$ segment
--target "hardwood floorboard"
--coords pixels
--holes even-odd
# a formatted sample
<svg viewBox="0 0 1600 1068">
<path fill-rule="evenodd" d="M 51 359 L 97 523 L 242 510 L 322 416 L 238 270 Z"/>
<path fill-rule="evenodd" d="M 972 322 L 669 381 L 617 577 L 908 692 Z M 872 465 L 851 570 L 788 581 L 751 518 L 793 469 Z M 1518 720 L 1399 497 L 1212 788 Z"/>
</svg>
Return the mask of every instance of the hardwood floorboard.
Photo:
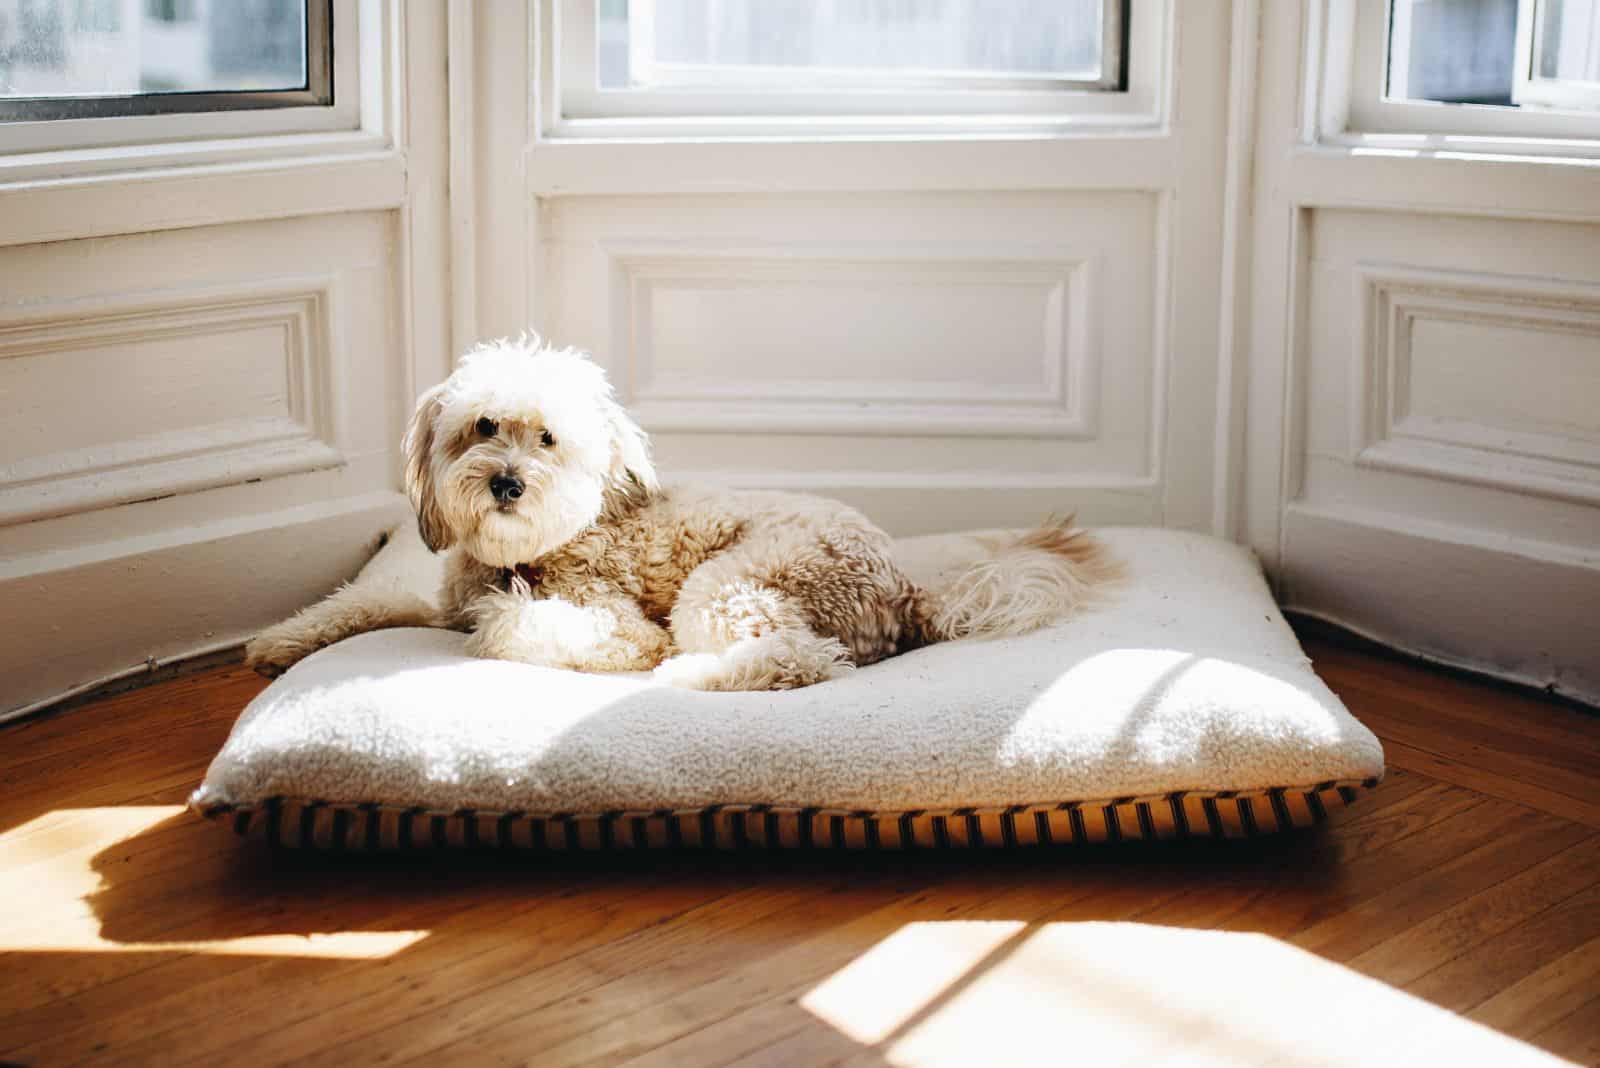
<svg viewBox="0 0 1600 1068">
<path fill-rule="evenodd" d="M 475 1045 L 477 1036 L 512 1015 L 553 1021 L 554 1007 L 584 1004 L 597 997 L 608 1002 L 602 988 L 624 975 L 647 972 L 652 967 L 705 953 L 710 961 L 730 959 L 749 938 L 748 927 L 762 916 L 795 908 L 805 900 L 808 890 L 760 889 L 716 897 L 702 905 L 655 914 L 659 891 L 644 896 L 636 911 L 651 913 L 631 919 L 615 929 L 546 960 L 535 958 L 515 969 L 491 968 L 475 983 L 449 983 L 440 995 L 437 1013 L 430 1016 L 409 1015 L 342 1048 L 327 1049 L 314 1056 L 303 1047 L 326 1047 L 325 1027 L 313 1016 L 304 1027 L 283 1034 L 273 1053 L 292 1063 L 350 1063 L 349 1057 L 373 1055 L 395 1064 L 421 1058 L 437 1064 L 437 1051 L 461 1040 Z M 518 1013 L 506 1013 L 507 1004 L 519 1006 Z"/>
<path fill-rule="evenodd" d="M 1600 835 L 1570 847 L 1552 857 L 1436 913 L 1411 928 L 1350 960 L 1351 965 L 1365 974 L 1397 986 L 1412 983 L 1492 937 L 1510 929 L 1571 898 L 1600 881 Z"/>
<path fill-rule="evenodd" d="M 1562 969 L 1544 976 L 1541 997 L 1551 1000 L 1563 991 L 1559 984 L 1575 976 L 1580 982 L 1594 982 L 1595 973 L 1584 974 L 1585 959 L 1577 955 L 1600 938 L 1600 887 L 1592 885 L 1479 944 L 1405 985 L 1407 990 L 1442 1007 L 1469 1014 L 1480 1022 L 1491 1022 L 1477 1011 L 1501 993 L 1515 990 L 1525 981 L 1573 957 Z M 1567 951 L 1575 940 L 1584 943 L 1577 950 Z"/>
<path fill-rule="evenodd" d="M 1172 873 L 1175 894 L 1153 894 L 1125 919 L 1167 924 L 1194 923 L 1206 918 L 1236 917 L 1254 908 L 1251 925 L 1264 919 L 1263 907 L 1277 906 L 1280 911 L 1300 917 L 1314 898 L 1312 894 L 1293 893 L 1294 874 L 1309 873 L 1308 883 L 1319 883 L 1325 876 L 1302 863 L 1305 858 L 1295 849 L 1286 849 L 1269 858 L 1255 856 L 1232 872 L 1220 865 L 1189 873 L 1193 888 L 1177 889 L 1184 873 Z M 795 1005 L 805 983 L 731 1015 L 693 1028 L 650 1051 L 628 1059 L 627 1064 L 783 1063 L 790 1042 L 776 1041 L 771 1055 L 760 1050 L 760 1042 L 805 1032 L 816 1046 L 802 1061 L 820 1064 L 828 1043 L 819 1043 Z M 1371 807 L 1330 829 L 1330 838 L 1344 841 L 1353 855 L 1371 856 L 1382 847 L 1423 829 L 1456 811 L 1441 802 L 1453 793 L 1476 805 L 1482 797 L 1402 773 L 1384 784 Z M 1080 918 L 1106 919 L 1114 913 L 1097 910 L 1095 901 L 1080 902 L 1074 906 Z M 1290 885 L 1290 891 L 1274 895 L 1253 885 L 1272 885 Z M 846 1041 L 838 1043 L 836 1053 L 855 1052 L 860 1047 Z M 1121 871 L 1114 878 L 1119 881 L 1129 877 Z"/>
<path fill-rule="evenodd" d="M 1384 740 L 1392 770 L 1374 794 L 1315 834 L 1233 846 L 1070 850 L 971 857 L 795 856 L 539 857 L 474 854 L 349 858 L 269 851 L 180 810 L 238 712 L 266 683 L 237 665 L 186 676 L 0 730 L 0 896 L 26 905 L 0 914 L 0 1059 L 19 1064 L 230 1064 L 853 1065 L 1043 1062 L 1145 1063 L 1199 1056 L 1239 1064 L 1350 1060 L 1369 1048 L 1476 1063 L 1600 1062 L 1600 719 L 1576 707 L 1311 636 L 1306 644 L 1324 678 Z M 1237 986 L 1249 989 L 1252 1012 L 1235 1012 Z"/>
<path fill-rule="evenodd" d="M 1004 889 L 1002 883 L 985 875 L 938 884 L 908 901 L 877 909 L 808 936 L 809 925 L 779 951 L 748 956 L 729 967 L 702 968 L 698 959 L 678 974 L 630 976 L 617 993 L 629 1012 L 619 1016 L 609 1004 L 586 1004 L 552 1033 L 548 1019 L 510 1019 L 493 1032 L 474 1036 L 469 1045 L 432 1063 L 469 1063 L 480 1054 L 509 1055 L 538 1038 L 545 1065 L 578 1065 L 597 1056 L 604 1060 L 624 1059 L 751 1006 L 808 987 L 908 924 L 993 920 L 1025 922 L 1132 919 L 1155 898 L 1172 891 L 1130 885 L 1124 878 L 1092 882 L 1086 893 L 1042 880 Z M 551 1046 L 544 1043 L 560 1034 L 567 1037 Z"/>
<path fill-rule="evenodd" d="M 1595 996 L 1561 1020 L 1531 1036 L 1531 1041 L 1546 1050 L 1573 1063 L 1588 1065 L 1600 1064 L 1600 1026 L 1595 1023 L 1600 1017 L 1600 996 Z"/>
<path fill-rule="evenodd" d="M 608 900 L 562 904 L 539 900 L 519 912 L 511 895 L 499 895 L 444 919 L 439 902 L 405 918 L 419 929 L 430 931 L 431 951 L 403 967 L 374 968 L 364 962 L 287 960 L 266 962 L 253 968 L 219 971 L 198 993 L 210 995 L 192 1004 L 181 998 L 164 1006 L 145 1005 L 67 1040 L 71 1049 L 91 1037 L 111 1036 L 124 1055 L 135 1062 L 161 1059 L 164 1048 L 178 1050 L 165 1063 L 176 1064 L 206 1058 L 228 1059 L 228 1049 L 246 1042 L 256 1063 L 296 1063 L 307 1026 L 320 1036 L 318 1046 L 328 1044 L 328 1014 L 351 1013 L 350 1026 L 340 1028 L 340 1037 L 358 1032 L 364 1025 L 382 1026 L 388 1008 L 390 1021 L 449 1004 L 449 993 L 501 978 L 576 940 L 613 938 L 624 926 Z M 200 1026 L 205 1034 L 175 1042 L 173 1035 Z M 658 910 L 674 907 L 671 900 L 653 900 L 648 907 Z M 397 929 L 387 921 L 380 929 Z M 542 922 L 529 922 L 531 912 Z"/>
<path fill-rule="evenodd" d="M 1600 801 L 1590 797 L 1576 797 L 1490 769 L 1483 768 L 1408 745 L 1379 735 L 1384 740 L 1386 756 L 1392 765 L 1481 792 L 1485 795 L 1529 806 L 1561 818 L 1584 824 L 1593 829 L 1600 829 Z"/>
<path fill-rule="evenodd" d="M 1295 630 L 1320 675 L 1332 683 L 1402 693 L 1407 701 L 1429 708 L 1442 724 L 1453 726 L 1465 720 L 1496 726 L 1517 723 L 1519 735 L 1565 746 L 1576 746 L 1594 753 L 1600 746 L 1591 731 L 1600 709 L 1549 696 L 1534 689 L 1502 683 L 1454 670 L 1440 668 L 1342 634 L 1330 634 L 1322 627 L 1307 628 L 1297 621 Z"/>
<path fill-rule="evenodd" d="M 1586 828 L 1557 820 L 1531 810 L 1508 807 L 1485 813 L 1486 805 L 1472 811 L 1472 819 L 1448 832 L 1437 830 L 1436 861 L 1409 878 L 1395 878 L 1384 890 L 1290 936 L 1290 942 L 1330 960 L 1345 962 L 1483 890 L 1489 889 L 1574 845 L 1589 835 Z"/>
<path fill-rule="evenodd" d="M 1384 740 L 1389 763 L 1600 828 L 1600 800 L 1594 783 L 1600 764 L 1600 712 L 1395 658 L 1388 654 L 1364 652 L 1324 637 L 1301 635 L 1314 666 L 1351 709 Z"/>
</svg>

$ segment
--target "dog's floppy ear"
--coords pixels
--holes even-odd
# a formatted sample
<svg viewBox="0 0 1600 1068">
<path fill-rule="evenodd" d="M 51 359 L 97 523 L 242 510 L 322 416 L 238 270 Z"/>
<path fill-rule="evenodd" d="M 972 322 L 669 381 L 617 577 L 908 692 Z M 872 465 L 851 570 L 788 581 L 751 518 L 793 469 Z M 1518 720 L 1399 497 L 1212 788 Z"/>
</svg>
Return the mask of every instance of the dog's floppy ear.
<svg viewBox="0 0 1600 1068">
<path fill-rule="evenodd" d="M 420 537 L 432 552 L 437 552 L 453 544 L 454 539 L 439 507 L 435 491 L 431 455 L 435 442 L 435 424 L 442 409 L 445 385 L 441 385 L 422 395 L 403 439 L 406 489 L 417 516 Z"/>
<path fill-rule="evenodd" d="M 648 437 L 620 404 L 608 399 L 606 403 L 606 416 L 612 439 L 612 451 L 610 475 L 613 482 L 626 489 L 635 487 L 646 494 L 653 494 L 659 490 L 659 482 L 649 454 Z"/>
</svg>

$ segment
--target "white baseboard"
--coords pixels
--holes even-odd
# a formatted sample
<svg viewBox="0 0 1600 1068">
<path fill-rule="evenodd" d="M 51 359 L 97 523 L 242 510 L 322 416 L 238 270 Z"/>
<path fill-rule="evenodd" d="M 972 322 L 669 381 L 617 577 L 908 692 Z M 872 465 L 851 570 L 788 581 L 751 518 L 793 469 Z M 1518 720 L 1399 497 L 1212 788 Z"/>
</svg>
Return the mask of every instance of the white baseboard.
<svg viewBox="0 0 1600 1068">
<path fill-rule="evenodd" d="M 1288 551 L 1279 586 L 1284 608 L 1339 625 L 1376 641 L 1426 659 L 1554 692 L 1593 706 L 1600 703 L 1600 569 L 1580 563 L 1578 556 L 1538 555 L 1446 538 L 1418 529 L 1396 529 L 1294 508 L 1286 515 Z"/>
<path fill-rule="evenodd" d="M 0 565 L 0 596 L 9 622 L 0 651 L 0 721 L 155 663 L 191 656 L 243 642 L 254 632 L 326 594 L 359 571 L 382 531 L 409 518 L 409 507 L 401 494 L 385 491 L 283 511 L 220 521 L 177 532 L 17 558 Z"/>
</svg>

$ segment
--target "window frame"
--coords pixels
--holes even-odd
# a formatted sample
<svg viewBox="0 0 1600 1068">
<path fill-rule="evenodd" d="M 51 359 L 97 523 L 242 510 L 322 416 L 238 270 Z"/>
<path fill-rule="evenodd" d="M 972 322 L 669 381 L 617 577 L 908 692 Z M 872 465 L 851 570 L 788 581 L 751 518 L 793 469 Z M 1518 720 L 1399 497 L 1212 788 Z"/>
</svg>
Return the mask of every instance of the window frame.
<svg viewBox="0 0 1600 1068">
<path fill-rule="evenodd" d="M 922 101 L 923 90 L 981 90 L 987 94 L 998 92 L 1122 91 L 1125 87 L 1123 44 L 1127 13 L 1125 0 L 1099 0 L 1102 31 L 1102 65 L 1098 77 L 1054 77 L 1042 75 L 931 74 L 910 75 L 862 70 L 805 69 L 808 78 L 839 83 L 839 88 L 794 89 L 786 80 L 784 67 L 709 68 L 723 71 L 727 84 L 715 87 L 696 80 L 690 75 L 695 66 L 641 58 L 647 51 L 638 40 L 629 40 L 633 67 L 644 64 L 667 75 L 654 88 L 638 90 L 568 89 L 573 113 L 595 118 L 663 114 L 717 114 L 732 101 L 741 106 L 734 114 L 838 114 L 845 95 L 868 93 L 895 109 Z M 572 83 L 596 83 L 593 4 L 568 0 L 563 5 L 569 32 L 563 59 Z M 632 0 L 644 21 L 652 21 L 654 0 Z M 593 100 L 610 98 L 621 107 L 598 107 Z"/>
<path fill-rule="evenodd" d="M 232 90 L 164 91 L 111 95 L 0 97 L 0 123 L 76 120 L 290 107 L 329 107 L 334 101 L 334 77 L 332 29 L 334 0 L 301 0 L 305 13 L 306 83 L 303 87 L 269 90 Z"/>
<path fill-rule="evenodd" d="M 1323 139 L 1339 142 L 1396 146 L 1410 144 L 1467 150 L 1475 148 L 1528 154 L 1587 155 L 1600 147 L 1600 112 L 1395 99 L 1388 97 L 1391 23 L 1394 0 L 1327 0 L 1325 7 L 1327 34 L 1325 77 L 1319 119 Z M 1531 20 L 1535 0 L 1519 0 L 1518 52 L 1514 70 L 1524 71 L 1527 44 L 1522 23 Z"/>
<path fill-rule="evenodd" d="M 361 129 L 362 43 L 358 28 L 363 0 L 314 0 L 307 6 L 308 88 L 286 90 L 155 93 L 108 97 L 27 98 L 0 103 L 0 157 L 19 158 L 32 154 L 59 153 L 167 143 L 347 132 Z"/>
<path fill-rule="evenodd" d="M 1104 10 L 1116 13 L 1105 34 L 1107 54 L 1115 56 L 1095 81 L 1059 79 L 1007 79 L 1006 89 L 969 90 L 931 85 L 899 91 L 738 89 L 726 91 L 665 90 L 602 90 L 594 85 L 596 0 L 543 0 L 536 27 L 539 61 L 539 140 L 773 139 L 848 139 L 906 136 L 1046 135 L 1080 130 L 1150 129 L 1164 122 L 1169 5 L 1159 0 L 1103 0 Z"/>
<path fill-rule="evenodd" d="M 1517 58 L 1514 70 L 1513 97 L 1515 101 L 1543 108 L 1600 112 L 1600 79 L 1593 81 L 1576 81 L 1533 76 L 1538 63 L 1542 32 L 1537 15 L 1540 1 L 1519 3 L 1517 30 Z M 1600 11 L 1595 17 L 1600 24 Z"/>
</svg>

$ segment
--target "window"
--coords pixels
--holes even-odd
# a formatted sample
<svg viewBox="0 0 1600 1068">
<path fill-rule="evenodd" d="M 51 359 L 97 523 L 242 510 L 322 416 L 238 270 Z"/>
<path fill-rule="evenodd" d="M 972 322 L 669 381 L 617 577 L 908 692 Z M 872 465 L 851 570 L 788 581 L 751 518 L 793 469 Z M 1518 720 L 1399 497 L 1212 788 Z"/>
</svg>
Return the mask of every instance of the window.
<svg viewBox="0 0 1600 1068">
<path fill-rule="evenodd" d="M 1518 4 L 1514 0 L 1393 0 L 1390 19 L 1387 94 L 1390 98 L 1424 100 L 1446 103 L 1512 105 Z"/>
<path fill-rule="evenodd" d="M 760 3 L 750 0 L 611 0 L 599 6 L 597 83 L 602 90 L 727 89 L 866 91 L 899 88 L 993 89 L 1010 87 L 1120 89 L 1120 49 L 1105 47 L 1108 17 L 1115 36 L 1117 12 L 1098 0 L 1014 0 L 994 6 L 967 0 L 938 4 L 843 3 Z"/>
<path fill-rule="evenodd" d="M 1594 108 L 1600 81 L 1600 2 L 1591 0 L 1394 0 L 1391 16 L 1387 90 L 1391 98 L 1502 106 Z"/>
<path fill-rule="evenodd" d="M 687 126 L 751 133 L 804 126 L 867 131 L 891 127 L 932 128 L 951 118 L 987 128 L 1084 118 L 1129 124 L 1131 115 L 1153 120 L 1162 61 L 1160 40 L 1169 7 L 1154 0 L 557 0 L 547 25 L 554 40 L 554 110 L 546 116 L 546 131 L 589 122 L 588 136 Z"/>
<path fill-rule="evenodd" d="M 1519 81 L 1517 92 L 1518 103 L 1600 111 L 1600 0 L 1542 0 L 1527 13 L 1527 25 L 1521 32 L 1528 40 L 1530 59 L 1526 78 Z"/>
<path fill-rule="evenodd" d="M 333 96 L 331 2 L 323 0 L 0 0 L 0 119 L 12 122 L 332 105 Z"/>
<path fill-rule="evenodd" d="M 1442 134 L 1468 136 L 1561 139 L 1600 139 L 1600 0 L 1356 0 L 1347 128 L 1356 132 Z M 1340 28 L 1336 19 L 1330 26 L 1330 62 L 1337 62 Z"/>
</svg>

